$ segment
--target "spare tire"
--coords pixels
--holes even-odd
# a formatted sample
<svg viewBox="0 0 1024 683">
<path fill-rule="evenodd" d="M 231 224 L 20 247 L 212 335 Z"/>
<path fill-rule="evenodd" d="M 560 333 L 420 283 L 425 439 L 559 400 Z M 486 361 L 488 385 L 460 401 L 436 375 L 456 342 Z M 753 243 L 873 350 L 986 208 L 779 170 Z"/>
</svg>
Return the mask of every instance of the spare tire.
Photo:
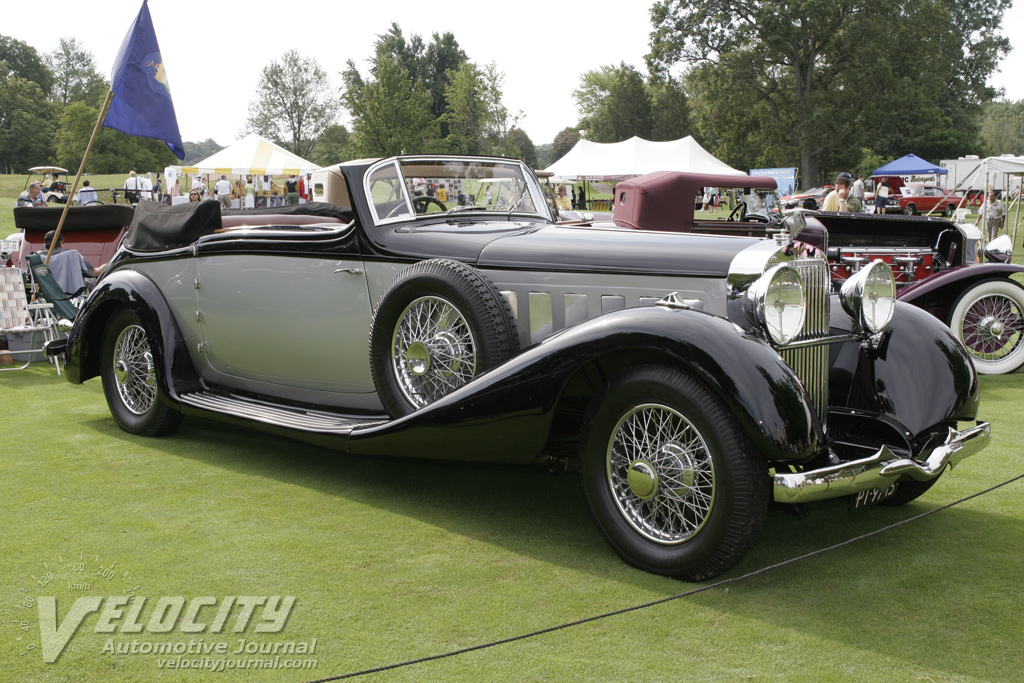
<svg viewBox="0 0 1024 683">
<path fill-rule="evenodd" d="M 403 271 L 387 286 L 373 315 L 370 337 L 370 361 L 374 382 L 382 404 L 392 417 L 400 417 L 423 407 L 462 386 L 481 373 L 502 363 L 519 351 L 518 333 L 510 305 L 494 285 L 476 269 L 457 261 L 436 259 L 421 262 Z"/>
</svg>

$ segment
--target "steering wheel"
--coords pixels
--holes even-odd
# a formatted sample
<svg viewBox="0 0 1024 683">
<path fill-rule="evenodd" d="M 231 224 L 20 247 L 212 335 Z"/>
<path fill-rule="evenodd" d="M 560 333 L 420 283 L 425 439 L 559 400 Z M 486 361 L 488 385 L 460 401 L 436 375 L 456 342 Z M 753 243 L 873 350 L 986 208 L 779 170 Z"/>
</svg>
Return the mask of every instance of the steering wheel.
<svg viewBox="0 0 1024 683">
<path fill-rule="evenodd" d="M 740 201 L 728 216 L 727 221 L 743 221 L 746 216 L 747 207 L 746 202 Z"/>
<path fill-rule="evenodd" d="M 416 196 L 412 201 L 414 209 L 417 214 L 424 214 L 428 212 L 428 208 L 431 204 L 435 204 L 439 207 L 439 211 L 444 212 L 448 210 L 447 206 L 445 204 L 435 197 L 429 196 Z"/>
</svg>

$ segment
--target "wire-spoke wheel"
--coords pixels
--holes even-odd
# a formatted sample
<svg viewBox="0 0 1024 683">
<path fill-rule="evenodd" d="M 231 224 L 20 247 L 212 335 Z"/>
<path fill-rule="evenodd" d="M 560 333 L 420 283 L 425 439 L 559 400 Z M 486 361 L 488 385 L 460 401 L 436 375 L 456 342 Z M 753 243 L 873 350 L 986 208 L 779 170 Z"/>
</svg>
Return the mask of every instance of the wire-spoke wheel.
<svg viewBox="0 0 1024 683">
<path fill-rule="evenodd" d="M 584 423 L 581 457 L 583 487 L 593 516 L 613 548 L 629 563 L 644 570 L 688 580 L 703 580 L 718 575 L 739 562 L 757 540 L 766 518 L 771 484 L 766 465 L 717 397 L 687 374 L 671 366 L 652 364 L 635 367 L 611 379 L 592 404 Z"/>
<path fill-rule="evenodd" d="M 124 310 L 112 317 L 104 337 L 102 379 L 105 395 L 112 415 L 119 426 L 127 432 L 147 436 L 158 436 L 172 433 L 181 422 L 181 414 L 167 403 L 161 395 L 158 364 L 155 357 L 150 335 L 133 312 Z"/>
<path fill-rule="evenodd" d="M 516 326 L 509 304 L 493 284 L 477 270 L 457 261 L 436 259 L 420 262 L 399 274 L 386 288 L 374 313 L 370 338 L 370 360 L 376 388 L 382 404 L 391 416 L 398 417 L 424 407 L 463 386 L 482 373 L 510 358 L 519 348 Z"/>
<path fill-rule="evenodd" d="M 425 406 L 467 383 L 476 373 L 476 344 L 471 330 L 465 318 L 450 302 L 440 297 L 426 296 L 413 301 L 402 314 L 396 326 L 391 351 L 392 366 L 404 396 L 417 407 Z"/>
<path fill-rule="evenodd" d="M 971 356 L 976 369 L 981 374 L 1002 374 L 1014 371 L 1024 363 L 1024 287 L 1009 279 L 994 279 L 977 283 L 961 295 L 950 316 L 949 325 L 956 335 L 964 344 Z"/>
</svg>

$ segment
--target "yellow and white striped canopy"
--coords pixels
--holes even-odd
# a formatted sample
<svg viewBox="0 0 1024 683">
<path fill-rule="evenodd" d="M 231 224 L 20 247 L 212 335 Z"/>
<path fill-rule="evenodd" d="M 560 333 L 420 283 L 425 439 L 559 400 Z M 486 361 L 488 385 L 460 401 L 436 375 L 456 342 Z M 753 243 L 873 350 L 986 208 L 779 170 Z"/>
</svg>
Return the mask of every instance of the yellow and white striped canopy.
<svg viewBox="0 0 1024 683">
<path fill-rule="evenodd" d="M 208 174 L 238 176 L 245 175 L 269 175 L 276 176 L 305 174 L 316 169 L 317 165 L 294 154 L 255 133 L 251 134 L 192 166 L 182 166 L 178 172 L 189 174 Z"/>
</svg>

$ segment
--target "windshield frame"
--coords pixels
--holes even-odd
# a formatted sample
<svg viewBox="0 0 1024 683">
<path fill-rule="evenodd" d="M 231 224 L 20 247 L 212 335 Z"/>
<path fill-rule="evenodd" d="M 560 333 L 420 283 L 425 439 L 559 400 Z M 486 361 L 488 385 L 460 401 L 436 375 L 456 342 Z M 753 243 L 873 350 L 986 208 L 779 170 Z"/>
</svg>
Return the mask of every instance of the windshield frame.
<svg viewBox="0 0 1024 683">
<path fill-rule="evenodd" d="M 432 155 L 391 157 L 373 164 L 363 175 L 363 191 L 375 225 L 384 225 L 452 215 L 502 217 L 525 216 L 553 221 L 548 204 L 540 184 L 532 170 L 520 160 L 496 157 Z M 416 180 L 422 179 L 421 175 L 414 176 L 409 173 L 415 166 L 425 166 L 431 164 L 453 167 L 457 165 L 479 168 L 503 166 L 510 169 L 501 177 L 467 173 L 451 176 L 451 180 L 480 183 L 491 181 L 499 184 L 505 178 L 513 182 L 522 181 L 522 186 L 515 189 L 516 196 L 524 196 L 528 200 L 517 204 L 532 204 L 532 208 L 516 208 L 513 204 L 506 210 L 496 203 L 492 205 L 474 203 L 467 205 L 454 204 L 455 199 L 449 200 L 453 205 L 446 211 L 417 214 L 414 206 L 412 189 Z M 389 167 L 392 169 L 401 189 L 402 203 L 391 205 L 389 213 L 382 215 L 382 203 L 374 202 L 373 183 L 380 182 L 379 175 Z M 442 179 L 448 176 L 435 176 Z M 401 213 L 392 215 L 400 209 Z"/>
</svg>

